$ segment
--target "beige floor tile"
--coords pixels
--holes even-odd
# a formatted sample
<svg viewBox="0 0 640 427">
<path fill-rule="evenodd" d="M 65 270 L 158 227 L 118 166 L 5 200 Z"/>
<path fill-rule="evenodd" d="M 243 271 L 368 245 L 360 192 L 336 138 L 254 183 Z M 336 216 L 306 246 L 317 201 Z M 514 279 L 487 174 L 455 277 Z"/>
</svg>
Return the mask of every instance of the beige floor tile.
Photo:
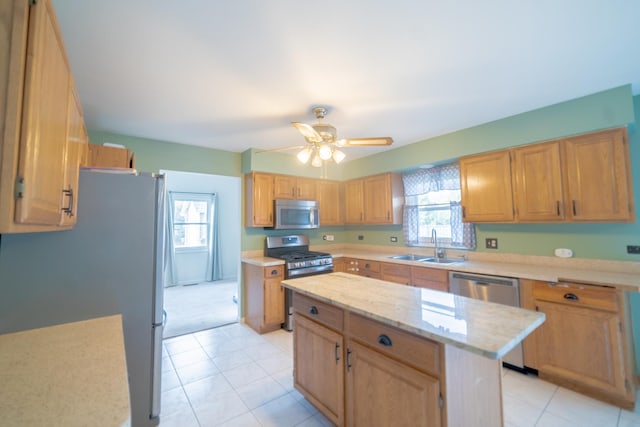
<svg viewBox="0 0 640 427">
<path fill-rule="evenodd" d="M 220 371 L 216 365 L 210 359 L 206 360 L 175 369 L 182 384 L 185 385 L 220 373 Z"/>
<path fill-rule="evenodd" d="M 252 413 L 249 412 L 241 415 L 230 420 L 220 425 L 220 427 L 261 427 L 261 425 Z"/>
<path fill-rule="evenodd" d="M 254 362 L 249 363 L 226 371 L 223 374 L 234 388 L 237 388 L 263 378 L 268 376 L 267 372 Z"/>
<path fill-rule="evenodd" d="M 293 427 L 309 418 L 312 414 L 305 408 L 296 401 L 296 399 L 288 394 L 259 407 L 252 411 L 254 415 L 263 426 L 272 427 Z"/>
<path fill-rule="evenodd" d="M 228 394 L 235 394 L 232 386 L 226 379 L 223 374 L 215 374 L 215 375 L 187 384 L 184 387 L 185 392 L 188 397 L 191 404 L 194 408 L 205 405 L 220 396 Z"/>
<path fill-rule="evenodd" d="M 241 415 L 250 411 L 236 393 L 230 392 L 210 398 L 207 402 L 200 406 L 194 407 L 194 411 L 199 422 L 202 427 L 207 427 L 218 426 Z"/>
<path fill-rule="evenodd" d="M 266 377 L 237 388 L 236 391 L 245 404 L 251 409 L 254 409 L 280 397 L 287 394 L 287 391 L 274 379 L 270 377 Z"/>
<path fill-rule="evenodd" d="M 620 409 L 614 406 L 608 404 L 560 387 L 553 397 L 546 409 L 545 413 L 549 413 L 570 421 L 582 427 L 616 427 L 620 413 Z"/>
<path fill-rule="evenodd" d="M 210 360 L 209 355 L 200 347 L 193 349 L 187 351 L 172 355 L 171 358 L 173 365 L 176 369 L 200 362 Z"/>
</svg>

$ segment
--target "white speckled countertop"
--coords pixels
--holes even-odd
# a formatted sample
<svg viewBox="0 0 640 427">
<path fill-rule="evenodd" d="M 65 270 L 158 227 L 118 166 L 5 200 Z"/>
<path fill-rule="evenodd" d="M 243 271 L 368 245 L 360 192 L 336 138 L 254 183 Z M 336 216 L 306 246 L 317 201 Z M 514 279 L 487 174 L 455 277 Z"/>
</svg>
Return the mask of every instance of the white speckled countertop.
<svg viewBox="0 0 640 427">
<path fill-rule="evenodd" d="M 10 426 L 130 426 L 130 408 L 127 372 L 121 316 L 117 315 L 19 332 L 0 335 L 0 412 L 2 420 L 0 424 Z"/>
<path fill-rule="evenodd" d="M 445 344 L 449 344 L 492 359 L 499 359 L 512 349 L 544 321 L 545 317 L 543 313 L 497 304 L 484 302 L 433 290 L 405 286 L 345 273 L 332 273 L 282 281 L 283 286 L 303 294 L 410 332 Z"/>
<path fill-rule="evenodd" d="M 555 282 L 568 281 L 590 284 L 612 286 L 627 291 L 640 292 L 640 262 L 617 261 L 577 258 L 564 259 L 555 257 L 508 254 L 494 254 L 466 251 L 449 250 L 446 255 L 452 259 L 464 254 L 468 259 L 464 262 L 445 264 L 424 263 L 391 259 L 390 256 L 408 253 L 432 255 L 433 249 L 404 247 L 395 248 L 370 245 L 328 245 L 324 246 L 315 246 L 311 249 L 330 252 L 334 257 L 347 257 L 457 271 Z M 243 253 L 242 261 L 257 265 L 268 266 L 283 264 L 282 260 L 262 256 L 259 251 Z"/>
</svg>

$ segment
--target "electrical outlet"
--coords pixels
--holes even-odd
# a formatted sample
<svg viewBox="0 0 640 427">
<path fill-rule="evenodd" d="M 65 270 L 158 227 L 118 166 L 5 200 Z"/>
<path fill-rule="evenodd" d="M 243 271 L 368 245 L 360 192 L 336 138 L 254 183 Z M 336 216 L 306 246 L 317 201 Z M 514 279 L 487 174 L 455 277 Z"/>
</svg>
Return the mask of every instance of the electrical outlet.
<svg viewBox="0 0 640 427">
<path fill-rule="evenodd" d="M 627 245 L 627 253 L 630 254 L 640 254 L 640 246 L 638 245 Z"/>
<path fill-rule="evenodd" d="M 391 236 L 390 238 L 390 242 L 394 242 L 394 243 L 398 241 L 397 237 L 395 236 Z"/>
<path fill-rule="evenodd" d="M 486 248 L 489 249 L 497 249 L 498 247 L 498 239 L 496 238 L 486 238 L 485 240 Z"/>
<path fill-rule="evenodd" d="M 334 241 L 334 235 L 323 235 L 323 240 L 330 241 Z"/>
<path fill-rule="evenodd" d="M 364 240 L 364 236 L 362 235 L 358 235 L 358 240 Z"/>
</svg>

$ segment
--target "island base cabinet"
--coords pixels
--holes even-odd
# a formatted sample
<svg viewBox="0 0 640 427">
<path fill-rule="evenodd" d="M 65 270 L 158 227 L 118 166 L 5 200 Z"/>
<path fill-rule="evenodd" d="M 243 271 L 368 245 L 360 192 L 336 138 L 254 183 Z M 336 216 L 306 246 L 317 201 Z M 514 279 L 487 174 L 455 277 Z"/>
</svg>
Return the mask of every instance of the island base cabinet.
<svg viewBox="0 0 640 427">
<path fill-rule="evenodd" d="M 389 426 L 406 427 L 441 427 L 440 385 L 438 380 L 351 340 L 347 357 L 347 390 L 348 402 L 347 425 L 354 427 L 385 427 Z"/>
<path fill-rule="evenodd" d="M 344 425 L 344 389 L 343 336 L 321 325 L 302 316 L 294 316 L 294 384 L 297 389 L 332 422 L 338 426 Z"/>
</svg>

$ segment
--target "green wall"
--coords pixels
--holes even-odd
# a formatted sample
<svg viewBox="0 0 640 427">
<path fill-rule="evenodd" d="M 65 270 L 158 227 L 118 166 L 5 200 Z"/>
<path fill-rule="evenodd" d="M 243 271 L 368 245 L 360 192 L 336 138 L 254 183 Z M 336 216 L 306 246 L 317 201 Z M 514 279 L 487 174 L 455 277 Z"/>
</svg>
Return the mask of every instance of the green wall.
<svg viewBox="0 0 640 427">
<path fill-rule="evenodd" d="M 116 134 L 107 132 L 89 130 L 90 143 L 100 145 L 106 142 L 122 144 L 136 154 L 136 170 L 147 172 L 157 172 L 161 169 L 229 176 L 241 176 L 241 154 L 232 152 L 169 142 Z"/>
</svg>

